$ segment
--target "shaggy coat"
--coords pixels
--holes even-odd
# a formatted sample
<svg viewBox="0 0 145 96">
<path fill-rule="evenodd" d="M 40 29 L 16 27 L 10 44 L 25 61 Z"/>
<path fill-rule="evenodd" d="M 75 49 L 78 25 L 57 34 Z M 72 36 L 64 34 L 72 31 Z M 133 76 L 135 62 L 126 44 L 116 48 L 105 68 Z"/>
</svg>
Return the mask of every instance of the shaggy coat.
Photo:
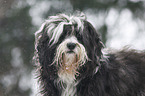
<svg viewBox="0 0 145 96">
<path fill-rule="evenodd" d="M 127 49 L 123 49 L 123 50 L 105 53 L 102 51 L 103 45 L 100 39 L 98 34 L 95 29 L 86 19 L 84 15 L 76 15 L 68 16 L 64 14 L 60 14 L 55 16 L 50 16 L 46 22 L 42 24 L 41 28 L 36 33 L 35 49 L 36 51 L 35 58 L 39 71 L 39 79 L 41 82 L 42 91 L 41 92 L 43 96 L 145 96 L 145 51 L 139 51 Z M 62 77 L 58 74 L 63 74 L 64 70 L 60 73 L 60 68 L 65 65 L 59 65 L 60 61 L 55 60 L 57 55 L 59 54 L 58 50 L 58 46 L 64 42 L 68 38 L 72 36 L 76 37 L 76 42 L 84 48 L 84 52 L 82 54 L 86 52 L 86 58 L 81 60 L 82 65 L 79 65 L 72 71 L 73 77 L 72 83 L 66 83 L 64 80 L 58 79 Z M 64 47 L 62 50 L 66 50 Z M 62 58 L 59 55 L 58 58 Z M 64 75 L 64 79 L 66 78 Z M 68 72 L 70 71 L 65 71 Z"/>
</svg>

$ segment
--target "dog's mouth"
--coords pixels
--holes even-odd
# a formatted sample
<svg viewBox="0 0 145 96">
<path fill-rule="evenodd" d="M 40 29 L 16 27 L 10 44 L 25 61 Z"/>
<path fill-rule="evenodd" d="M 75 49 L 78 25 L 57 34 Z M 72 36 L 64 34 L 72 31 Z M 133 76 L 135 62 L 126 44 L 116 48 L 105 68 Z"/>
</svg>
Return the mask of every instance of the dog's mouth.
<svg viewBox="0 0 145 96">
<path fill-rule="evenodd" d="M 61 57 L 62 57 L 61 60 L 62 58 L 62 62 L 65 66 L 66 65 L 69 63 L 69 65 L 72 65 L 78 62 L 78 58 L 76 57 L 78 57 L 76 53 L 73 51 L 68 51 L 64 53 L 63 53 Z"/>
<path fill-rule="evenodd" d="M 76 53 L 74 51 L 70 50 L 65 53 L 71 53 L 69 54 L 74 53 Z"/>
</svg>

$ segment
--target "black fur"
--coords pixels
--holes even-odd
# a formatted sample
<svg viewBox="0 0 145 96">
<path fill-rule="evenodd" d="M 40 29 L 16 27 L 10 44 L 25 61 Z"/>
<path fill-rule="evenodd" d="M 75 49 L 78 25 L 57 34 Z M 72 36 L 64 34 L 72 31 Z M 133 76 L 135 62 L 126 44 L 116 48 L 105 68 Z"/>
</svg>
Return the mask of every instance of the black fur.
<svg viewBox="0 0 145 96">
<path fill-rule="evenodd" d="M 99 37 L 99 36 L 93 27 L 88 21 L 84 21 L 84 30 L 83 34 L 80 34 L 79 30 L 75 29 L 75 37 L 77 37 L 78 41 L 86 48 L 87 54 L 90 60 L 83 66 L 79 69 L 79 73 L 80 73 L 78 77 L 76 77 L 78 81 L 80 81 L 77 86 L 77 96 L 145 96 L 145 52 L 126 49 L 119 51 L 106 54 L 108 58 L 104 58 L 102 53 L 101 51 L 103 47 L 103 46 Z M 39 40 L 38 46 L 37 47 L 39 59 L 40 67 L 39 65 L 39 70 L 40 74 L 39 78 L 42 84 L 42 90 L 43 96 L 61 96 L 61 86 L 58 86 L 60 85 L 56 83 L 58 69 L 56 68 L 55 64 L 52 64 L 55 56 L 56 54 L 56 49 L 59 44 L 65 39 L 65 37 L 69 36 L 71 31 L 71 26 L 66 25 L 63 32 L 60 37 L 57 43 L 51 46 L 48 43 L 50 39 L 47 34 L 45 30 L 45 26 L 42 33 L 42 37 Z M 98 65 L 99 66 L 99 70 L 95 74 L 95 69 Z"/>
<path fill-rule="evenodd" d="M 82 80 L 79 84 L 78 87 L 78 91 L 79 95 L 77 96 L 145 96 L 145 53 L 143 52 L 138 53 L 133 50 L 123 50 L 115 53 L 109 54 L 108 53 L 109 58 L 108 58 L 107 62 L 100 62 L 101 64 L 101 66 L 98 73 L 95 74 Z"/>
</svg>

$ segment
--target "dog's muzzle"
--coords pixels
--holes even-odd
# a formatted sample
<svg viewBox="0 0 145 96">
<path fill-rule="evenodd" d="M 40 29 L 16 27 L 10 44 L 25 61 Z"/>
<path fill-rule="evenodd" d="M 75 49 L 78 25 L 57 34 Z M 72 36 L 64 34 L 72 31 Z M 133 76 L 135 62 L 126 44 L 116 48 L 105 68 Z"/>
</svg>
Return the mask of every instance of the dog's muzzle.
<svg viewBox="0 0 145 96">
<path fill-rule="evenodd" d="M 56 51 L 56 54 L 54 62 L 55 62 L 58 69 L 58 75 L 62 80 L 64 77 L 66 81 L 67 79 L 65 78 L 68 78 L 69 80 L 68 80 L 69 82 L 76 79 L 74 78 L 79 74 L 78 72 L 78 68 L 79 70 L 80 66 L 84 65 L 85 63 L 88 59 L 86 51 L 84 46 L 78 42 L 76 37 L 72 36 L 73 37 L 70 37 L 66 39 L 60 44 L 59 45 Z M 71 78 L 72 78 L 71 81 L 70 78 Z"/>
<path fill-rule="evenodd" d="M 67 44 L 67 49 L 68 47 L 69 51 L 66 52 L 68 53 L 74 53 L 73 49 L 74 50 L 76 46 L 76 43 L 70 43 L 72 42 L 68 43 Z"/>
</svg>

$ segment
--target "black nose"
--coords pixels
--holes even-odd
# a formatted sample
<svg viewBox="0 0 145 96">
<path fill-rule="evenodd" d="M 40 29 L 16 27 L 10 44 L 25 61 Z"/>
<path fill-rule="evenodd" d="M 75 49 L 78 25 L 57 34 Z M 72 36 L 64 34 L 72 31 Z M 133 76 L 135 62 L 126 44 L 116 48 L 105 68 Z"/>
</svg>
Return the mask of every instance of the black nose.
<svg viewBox="0 0 145 96">
<path fill-rule="evenodd" d="M 67 47 L 71 50 L 73 50 L 76 46 L 76 44 L 74 43 L 67 43 Z"/>
</svg>

